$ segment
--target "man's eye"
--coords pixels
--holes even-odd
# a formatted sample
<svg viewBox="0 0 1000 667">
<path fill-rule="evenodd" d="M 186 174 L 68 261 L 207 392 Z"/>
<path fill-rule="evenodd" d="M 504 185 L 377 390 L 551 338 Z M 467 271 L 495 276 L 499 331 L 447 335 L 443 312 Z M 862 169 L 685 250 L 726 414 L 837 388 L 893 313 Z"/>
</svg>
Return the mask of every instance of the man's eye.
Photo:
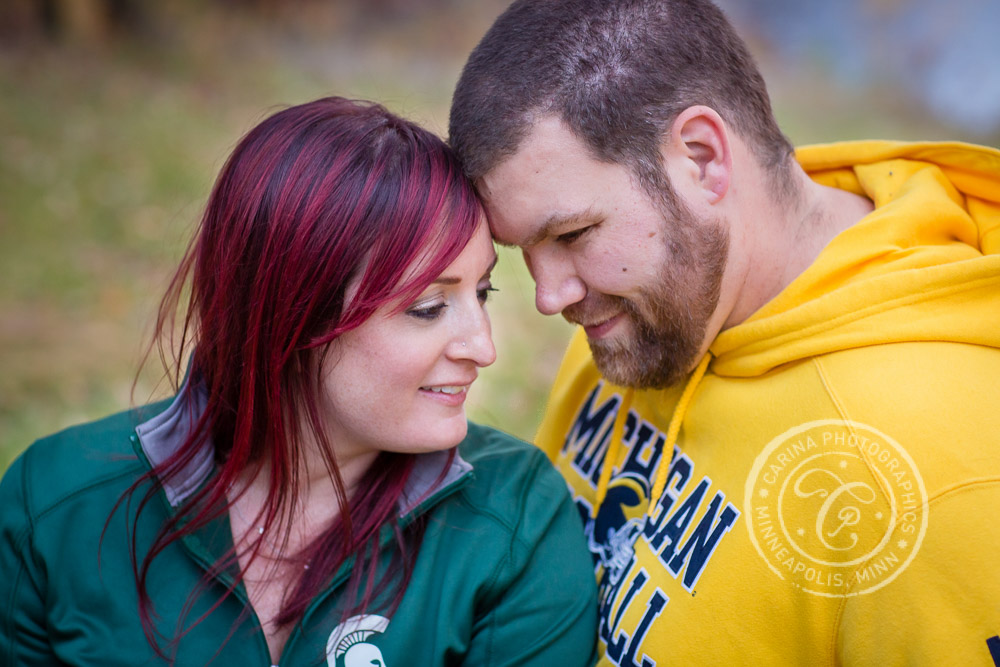
<svg viewBox="0 0 1000 667">
<path fill-rule="evenodd" d="M 579 238 L 589 230 L 591 226 L 583 227 L 561 234 L 556 237 L 557 242 L 566 244 L 571 243 Z"/>
<path fill-rule="evenodd" d="M 432 305 L 413 308 L 406 311 L 409 316 L 424 320 L 433 320 L 440 316 L 446 307 L 446 303 L 438 303 Z"/>
</svg>

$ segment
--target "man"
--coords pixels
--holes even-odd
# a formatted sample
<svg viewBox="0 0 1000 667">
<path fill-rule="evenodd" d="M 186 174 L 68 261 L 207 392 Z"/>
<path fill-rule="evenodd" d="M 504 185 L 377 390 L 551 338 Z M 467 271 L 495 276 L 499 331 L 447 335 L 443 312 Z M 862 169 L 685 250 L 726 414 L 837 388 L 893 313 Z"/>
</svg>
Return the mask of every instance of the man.
<svg viewBox="0 0 1000 667">
<path fill-rule="evenodd" d="M 719 10 L 705 0 L 520 0 L 499 18 L 470 57 L 453 97 L 450 137 L 485 199 L 497 242 L 520 247 L 536 283 L 536 308 L 579 324 L 554 386 L 538 440 L 566 476 L 582 513 L 599 583 L 603 664 L 1000 664 L 1000 529 L 993 515 L 1000 495 L 1000 151 L 957 144 L 863 142 L 793 149 L 775 124 L 765 86 L 747 50 Z"/>
</svg>

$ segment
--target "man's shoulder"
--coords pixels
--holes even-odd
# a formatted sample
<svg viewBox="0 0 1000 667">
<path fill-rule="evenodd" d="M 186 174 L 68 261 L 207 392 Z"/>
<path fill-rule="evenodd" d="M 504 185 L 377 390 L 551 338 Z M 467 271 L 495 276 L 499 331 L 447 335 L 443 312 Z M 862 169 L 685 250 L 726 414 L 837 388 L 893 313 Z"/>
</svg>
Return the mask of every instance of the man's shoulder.
<svg viewBox="0 0 1000 667">
<path fill-rule="evenodd" d="M 877 404 L 882 411 L 894 408 L 919 415 L 922 408 L 931 409 L 940 406 L 942 400 L 954 401 L 957 414 L 984 403 L 989 404 L 1000 368 L 1000 348 L 954 341 L 906 341 L 880 345 L 872 345 L 834 352 L 817 358 L 817 364 L 834 390 L 839 389 L 847 394 L 846 399 L 860 397 L 868 404 Z"/>
</svg>

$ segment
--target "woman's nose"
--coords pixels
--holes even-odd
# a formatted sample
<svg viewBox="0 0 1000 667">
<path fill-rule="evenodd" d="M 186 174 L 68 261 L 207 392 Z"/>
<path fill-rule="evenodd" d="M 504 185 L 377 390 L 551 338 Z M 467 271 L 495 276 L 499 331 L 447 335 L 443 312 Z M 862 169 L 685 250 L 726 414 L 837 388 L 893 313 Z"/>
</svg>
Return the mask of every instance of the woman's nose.
<svg viewBox="0 0 1000 667">
<path fill-rule="evenodd" d="M 479 367 L 490 366 L 496 359 L 496 352 L 492 336 L 490 320 L 485 310 L 480 309 L 472 323 L 453 341 L 452 354 L 458 358 L 471 360 Z"/>
</svg>

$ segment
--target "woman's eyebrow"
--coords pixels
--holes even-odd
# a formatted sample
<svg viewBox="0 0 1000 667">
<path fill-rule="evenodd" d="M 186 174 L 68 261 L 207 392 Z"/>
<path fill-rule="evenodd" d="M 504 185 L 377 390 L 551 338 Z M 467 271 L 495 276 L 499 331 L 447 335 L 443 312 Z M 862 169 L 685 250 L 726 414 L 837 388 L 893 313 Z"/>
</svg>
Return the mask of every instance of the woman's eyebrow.
<svg viewBox="0 0 1000 667">
<path fill-rule="evenodd" d="M 430 284 L 454 285 L 461 282 L 461 278 L 456 276 L 449 276 L 441 275 Z M 495 267 L 498 261 L 498 256 L 495 254 L 488 268 L 484 271 L 483 276 L 484 277 L 490 274 Z"/>
</svg>

